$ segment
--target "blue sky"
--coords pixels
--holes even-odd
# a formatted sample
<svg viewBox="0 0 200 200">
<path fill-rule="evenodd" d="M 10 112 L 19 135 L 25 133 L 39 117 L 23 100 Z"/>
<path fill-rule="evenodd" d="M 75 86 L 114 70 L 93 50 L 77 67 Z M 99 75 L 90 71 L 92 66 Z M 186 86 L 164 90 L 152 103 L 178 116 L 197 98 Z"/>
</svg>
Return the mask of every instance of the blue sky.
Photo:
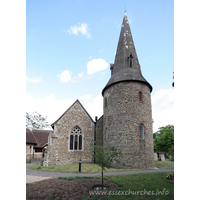
<svg viewBox="0 0 200 200">
<path fill-rule="evenodd" d="M 172 87 L 174 66 L 174 2 L 161 0 L 144 1 L 128 0 L 118 1 L 105 0 L 99 1 L 74 0 L 56 1 L 39 0 L 32 1 L 28 0 L 26 3 L 26 101 L 28 102 L 26 106 L 26 111 L 30 113 L 36 111 L 48 117 L 49 124 L 54 121 L 78 98 L 94 120 L 96 114 L 99 118 L 103 113 L 103 100 L 101 94 L 102 90 L 107 83 L 111 75 L 110 69 L 110 63 L 114 63 L 115 53 L 116 51 L 125 9 L 127 14 L 137 54 L 143 75 L 153 87 L 152 98 L 152 106 L 154 123 L 153 127 L 154 133 L 161 126 L 173 124 L 174 120 L 173 116 L 174 92 Z"/>
</svg>

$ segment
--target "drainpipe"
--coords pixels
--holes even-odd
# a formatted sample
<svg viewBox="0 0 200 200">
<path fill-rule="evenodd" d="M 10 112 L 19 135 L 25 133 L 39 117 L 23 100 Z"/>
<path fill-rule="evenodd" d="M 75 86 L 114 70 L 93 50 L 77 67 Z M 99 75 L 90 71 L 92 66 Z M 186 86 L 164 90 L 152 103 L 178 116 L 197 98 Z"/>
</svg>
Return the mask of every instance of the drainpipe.
<svg viewBox="0 0 200 200">
<path fill-rule="evenodd" d="M 98 118 L 99 117 L 95 116 L 95 123 L 94 121 L 95 126 L 94 137 L 94 145 L 96 145 L 96 125 Z M 94 164 L 95 162 L 95 156 L 94 157 Z M 95 152 L 93 153 L 95 154 Z"/>
</svg>

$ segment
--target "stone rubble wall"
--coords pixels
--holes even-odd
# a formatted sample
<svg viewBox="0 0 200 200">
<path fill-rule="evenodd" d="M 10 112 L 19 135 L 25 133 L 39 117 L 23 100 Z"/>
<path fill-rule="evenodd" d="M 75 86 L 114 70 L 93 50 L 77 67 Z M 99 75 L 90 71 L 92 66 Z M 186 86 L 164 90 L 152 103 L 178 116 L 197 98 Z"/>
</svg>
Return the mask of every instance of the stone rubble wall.
<svg viewBox="0 0 200 200">
<path fill-rule="evenodd" d="M 96 126 L 96 145 L 99 146 L 103 146 L 103 116 L 97 121 Z"/>
<path fill-rule="evenodd" d="M 104 93 L 104 106 L 103 129 L 103 146 L 115 146 L 122 149 L 123 155 L 120 159 L 120 165 L 113 165 L 113 167 L 120 168 L 154 168 L 154 161 L 153 138 L 152 122 L 151 99 L 150 90 L 148 86 L 142 83 L 128 81 L 130 82 L 122 82 L 114 85 L 108 88 Z M 143 140 L 140 139 L 140 128 L 139 130 L 140 123 L 144 124 L 145 139 Z M 143 96 L 142 101 L 143 102 L 139 101 L 139 91 L 142 91 Z M 107 130 L 107 141 L 106 138 L 106 128 Z"/>
<path fill-rule="evenodd" d="M 51 165 L 51 160 L 54 159 L 55 161 L 55 165 L 73 164 L 78 163 L 78 162 L 81 157 L 82 163 L 91 163 L 92 161 L 92 148 L 90 144 L 90 143 L 94 141 L 94 127 L 95 129 L 94 123 L 91 119 L 86 113 L 82 107 L 77 101 L 65 114 L 55 125 L 54 123 L 54 133 L 52 133 L 49 137 L 49 142 L 47 150 L 47 165 Z M 70 134 L 74 127 L 75 127 L 77 126 L 81 129 L 82 135 L 82 150 L 70 150 Z"/>
</svg>

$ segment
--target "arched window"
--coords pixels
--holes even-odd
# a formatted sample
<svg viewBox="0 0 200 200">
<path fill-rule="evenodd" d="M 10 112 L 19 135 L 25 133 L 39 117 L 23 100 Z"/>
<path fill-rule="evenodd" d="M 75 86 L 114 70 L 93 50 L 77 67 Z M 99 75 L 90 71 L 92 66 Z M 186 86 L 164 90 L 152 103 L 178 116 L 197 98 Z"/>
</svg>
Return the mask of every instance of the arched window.
<svg viewBox="0 0 200 200">
<path fill-rule="evenodd" d="M 140 127 L 140 139 L 144 139 L 144 125 L 145 124 L 141 123 L 139 129 Z"/>
<path fill-rule="evenodd" d="M 76 127 L 73 128 L 70 135 L 70 150 L 82 150 L 82 133 L 80 128 L 76 126 Z"/>
<path fill-rule="evenodd" d="M 107 106 L 107 97 L 104 98 L 104 104 L 106 108 Z"/>
<path fill-rule="evenodd" d="M 142 92 L 140 90 L 139 95 L 139 101 L 142 102 Z"/>
</svg>

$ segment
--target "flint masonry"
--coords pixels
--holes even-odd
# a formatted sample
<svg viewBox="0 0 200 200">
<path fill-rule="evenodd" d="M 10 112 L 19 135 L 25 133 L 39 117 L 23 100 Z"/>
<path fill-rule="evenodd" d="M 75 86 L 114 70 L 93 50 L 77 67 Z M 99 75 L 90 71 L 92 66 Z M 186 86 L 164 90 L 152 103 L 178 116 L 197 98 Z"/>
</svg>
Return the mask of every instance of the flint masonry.
<svg viewBox="0 0 200 200">
<path fill-rule="evenodd" d="M 103 115 L 99 119 L 93 120 L 78 99 L 73 105 L 60 116 L 52 125 L 54 132 L 49 133 L 47 153 L 46 151 L 45 161 L 47 165 L 51 165 L 51 160 L 54 159 L 56 165 L 78 163 L 78 161 L 81 157 L 82 163 L 92 163 L 92 150 L 90 144 L 91 142 L 95 141 L 96 145 L 111 146 L 115 146 L 121 148 L 123 152 L 123 156 L 120 161 L 119 166 L 115 165 L 112 167 L 121 168 L 154 168 L 154 162 L 153 139 L 152 122 L 151 97 L 152 87 L 142 75 L 141 69 L 135 49 L 129 24 L 126 13 L 125 12 L 124 16 L 116 54 L 114 64 L 110 64 L 111 77 L 107 84 L 102 91 L 103 101 Z"/>
</svg>

